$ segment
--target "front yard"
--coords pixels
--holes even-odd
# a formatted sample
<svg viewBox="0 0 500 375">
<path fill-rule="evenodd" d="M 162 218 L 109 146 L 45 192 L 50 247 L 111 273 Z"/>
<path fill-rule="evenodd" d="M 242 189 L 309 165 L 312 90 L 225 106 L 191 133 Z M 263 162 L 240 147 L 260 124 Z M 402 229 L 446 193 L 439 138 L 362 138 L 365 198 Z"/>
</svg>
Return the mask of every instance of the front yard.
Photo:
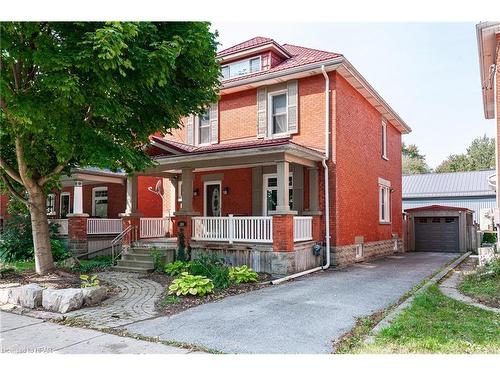
<svg viewBox="0 0 500 375">
<path fill-rule="evenodd" d="M 490 263 L 483 268 L 473 272 L 467 275 L 459 286 L 460 292 L 486 305 L 493 307 L 500 308 L 500 259 L 499 259 Z"/>
<path fill-rule="evenodd" d="M 338 352 L 361 353 L 453 353 L 457 354 L 468 353 L 500 353 L 500 315 L 461 303 L 444 296 L 435 285 L 415 298 L 411 306 L 400 314 L 388 328 L 384 329 L 376 335 L 374 343 L 367 344 L 360 340 L 352 346 L 343 348 Z"/>
</svg>

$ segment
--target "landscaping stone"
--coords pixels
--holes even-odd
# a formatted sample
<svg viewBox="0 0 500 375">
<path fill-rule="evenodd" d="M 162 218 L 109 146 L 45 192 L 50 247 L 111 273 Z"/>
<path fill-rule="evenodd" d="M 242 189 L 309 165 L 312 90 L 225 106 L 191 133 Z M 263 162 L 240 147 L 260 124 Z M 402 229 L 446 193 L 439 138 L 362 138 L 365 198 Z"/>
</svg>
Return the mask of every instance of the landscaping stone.
<svg viewBox="0 0 500 375">
<path fill-rule="evenodd" d="M 64 313 L 81 308 L 83 304 L 83 293 L 81 289 L 73 288 L 69 288 L 67 289 L 47 289 L 43 290 L 42 297 L 42 305 L 44 309 L 55 312 Z"/>
<path fill-rule="evenodd" d="M 21 291 L 21 287 L 19 286 L 20 287 L 16 287 L 4 288 L 0 289 L 0 304 L 12 304 L 16 305 L 19 304 L 19 299 Z"/>
<path fill-rule="evenodd" d="M 18 304 L 24 307 L 33 309 L 38 307 L 42 305 L 42 293 L 44 288 L 39 285 L 34 283 L 34 284 L 25 285 L 19 288 Z"/>
<path fill-rule="evenodd" d="M 84 306 L 94 306 L 100 304 L 100 303 L 104 298 L 106 296 L 107 290 L 105 287 L 99 286 L 94 287 L 82 288 L 83 298 L 83 302 Z"/>
</svg>

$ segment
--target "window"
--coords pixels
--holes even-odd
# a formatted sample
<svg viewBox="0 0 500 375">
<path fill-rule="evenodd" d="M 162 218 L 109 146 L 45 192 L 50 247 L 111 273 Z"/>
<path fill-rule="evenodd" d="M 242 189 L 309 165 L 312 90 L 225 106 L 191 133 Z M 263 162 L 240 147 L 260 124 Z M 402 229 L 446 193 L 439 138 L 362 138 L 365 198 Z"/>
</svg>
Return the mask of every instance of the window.
<svg viewBox="0 0 500 375">
<path fill-rule="evenodd" d="M 55 209 L 55 194 L 48 194 L 47 196 L 46 203 L 47 215 L 54 215 L 56 214 Z"/>
<path fill-rule="evenodd" d="M 275 211 L 277 206 L 277 198 L 278 180 L 276 174 L 268 174 L 263 176 L 264 178 L 264 215 L 268 216 L 270 212 Z M 293 206 L 293 175 L 291 172 L 289 175 L 289 206 L 291 210 Z"/>
<path fill-rule="evenodd" d="M 390 223 L 391 218 L 390 217 L 390 186 L 383 185 L 379 185 L 379 195 L 380 199 L 379 208 L 379 219 L 380 223 Z"/>
<path fill-rule="evenodd" d="M 66 193 L 61 193 L 60 198 L 60 218 L 66 218 L 67 216 L 70 212 L 70 193 L 64 192 Z"/>
<path fill-rule="evenodd" d="M 97 187 L 92 190 L 93 200 L 92 211 L 92 215 L 96 217 L 106 218 L 108 215 L 107 208 L 108 210 L 108 192 L 107 187 Z"/>
<path fill-rule="evenodd" d="M 288 132 L 287 119 L 287 93 L 278 93 L 276 94 L 270 94 L 270 109 L 271 107 L 270 118 L 271 134 L 276 135 L 282 134 Z"/>
<path fill-rule="evenodd" d="M 257 72 L 261 70 L 261 57 L 259 56 L 257 57 L 228 64 L 229 65 L 222 66 L 221 71 L 223 79 L 227 79 Z"/>
<path fill-rule="evenodd" d="M 384 120 L 382 123 L 382 140 L 381 138 L 382 144 L 382 158 L 388 160 L 387 151 L 387 124 Z"/>
<path fill-rule="evenodd" d="M 208 107 L 205 112 L 200 116 L 199 115 L 198 130 L 198 144 L 206 144 L 210 143 L 210 110 Z"/>
</svg>

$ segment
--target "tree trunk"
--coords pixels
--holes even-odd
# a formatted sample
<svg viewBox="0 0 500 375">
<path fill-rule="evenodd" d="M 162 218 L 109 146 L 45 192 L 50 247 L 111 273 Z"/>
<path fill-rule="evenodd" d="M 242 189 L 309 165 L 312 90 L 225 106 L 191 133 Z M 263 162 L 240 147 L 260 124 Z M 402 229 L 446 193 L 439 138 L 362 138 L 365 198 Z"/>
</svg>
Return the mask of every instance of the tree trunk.
<svg viewBox="0 0 500 375">
<path fill-rule="evenodd" d="M 30 204 L 29 209 L 31 217 L 32 228 L 32 232 L 34 247 L 35 267 L 36 273 L 42 275 L 47 273 L 54 269 L 54 264 L 51 249 L 49 228 L 47 215 L 46 212 L 46 198 L 41 188 L 36 187 L 29 190 L 29 200 Z"/>
</svg>

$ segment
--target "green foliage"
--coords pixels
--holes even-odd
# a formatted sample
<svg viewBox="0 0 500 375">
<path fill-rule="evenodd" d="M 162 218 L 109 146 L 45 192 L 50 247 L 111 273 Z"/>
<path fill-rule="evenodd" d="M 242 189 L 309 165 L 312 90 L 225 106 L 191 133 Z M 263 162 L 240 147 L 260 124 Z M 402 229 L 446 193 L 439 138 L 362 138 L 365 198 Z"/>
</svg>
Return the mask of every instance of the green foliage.
<svg viewBox="0 0 500 375">
<path fill-rule="evenodd" d="M 495 244 L 497 241 L 497 234 L 495 233 L 490 233 L 488 232 L 483 234 L 482 241 L 484 243 Z"/>
<path fill-rule="evenodd" d="M 229 267 L 229 276 L 231 281 L 237 284 L 243 283 L 256 282 L 258 281 L 258 274 L 246 265 L 238 267 Z"/>
<path fill-rule="evenodd" d="M 225 263 L 223 259 L 214 254 L 202 254 L 201 256 L 191 261 L 189 267 L 189 272 L 194 275 L 199 275 L 204 276 L 211 279 L 217 289 L 225 289 L 229 287 L 231 283 L 229 275 L 229 267 Z"/>
<path fill-rule="evenodd" d="M 19 215 L 11 216 L 7 221 L 5 228 L 1 234 L 0 247 L 0 261 L 4 262 L 27 261 L 34 259 L 34 247 L 33 245 L 31 220 L 29 215 Z M 57 229 L 57 225 L 50 224 L 49 229 L 51 237 L 50 241 L 52 246 L 52 252 L 55 261 L 65 260 L 69 255 L 64 245 L 56 238 Z"/>
<path fill-rule="evenodd" d="M 470 171 L 491 169 L 495 168 L 495 140 L 492 136 L 491 138 L 485 135 L 474 139 L 468 148 L 466 154 L 455 154 L 451 155 L 438 166 L 435 171 L 439 173 L 447 172 Z"/>
<path fill-rule="evenodd" d="M 163 305 L 176 304 L 180 303 L 181 299 L 176 295 L 167 295 L 164 299 L 161 304 Z"/>
<path fill-rule="evenodd" d="M 100 282 L 97 276 L 98 275 L 90 275 L 82 274 L 81 276 L 80 274 L 81 284 L 81 288 L 95 287 L 100 285 Z"/>
<path fill-rule="evenodd" d="M 167 264 L 164 268 L 165 273 L 166 273 L 171 276 L 177 276 L 184 272 L 188 272 L 189 270 L 189 263 L 178 260 L 174 262 Z"/>
<path fill-rule="evenodd" d="M 150 253 L 153 259 L 155 272 L 156 271 L 160 271 L 164 268 L 165 264 L 163 253 L 158 249 L 157 248 L 153 248 Z"/>
<path fill-rule="evenodd" d="M 178 246 L 176 258 L 178 260 L 184 262 L 189 260 L 186 253 L 185 239 L 184 230 L 185 229 L 181 228 L 178 234 Z"/>
<path fill-rule="evenodd" d="M 425 155 L 421 154 L 417 146 L 412 144 L 408 145 L 403 143 L 402 148 L 402 162 L 403 174 L 408 175 L 413 174 L 417 174 L 428 173 L 432 171 L 427 164 L 425 159 Z"/>
<path fill-rule="evenodd" d="M 174 280 L 169 287 L 169 294 L 174 294 L 178 296 L 184 296 L 188 295 L 197 296 L 204 296 L 210 293 L 214 290 L 214 284 L 210 279 L 203 276 L 198 276 L 192 275 L 186 272 L 183 272 L 180 277 Z"/>
<path fill-rule="evenodd" d="M 111 256 L 99 256 L 101 257 L 96 257 L 90 260 L 81 260 L 79 264 L 73 267 L 74 271 L 82 273 L 86 273 L 97 270 L 102 270 L 113 266 L 113 262 Z"/>
</svg>

